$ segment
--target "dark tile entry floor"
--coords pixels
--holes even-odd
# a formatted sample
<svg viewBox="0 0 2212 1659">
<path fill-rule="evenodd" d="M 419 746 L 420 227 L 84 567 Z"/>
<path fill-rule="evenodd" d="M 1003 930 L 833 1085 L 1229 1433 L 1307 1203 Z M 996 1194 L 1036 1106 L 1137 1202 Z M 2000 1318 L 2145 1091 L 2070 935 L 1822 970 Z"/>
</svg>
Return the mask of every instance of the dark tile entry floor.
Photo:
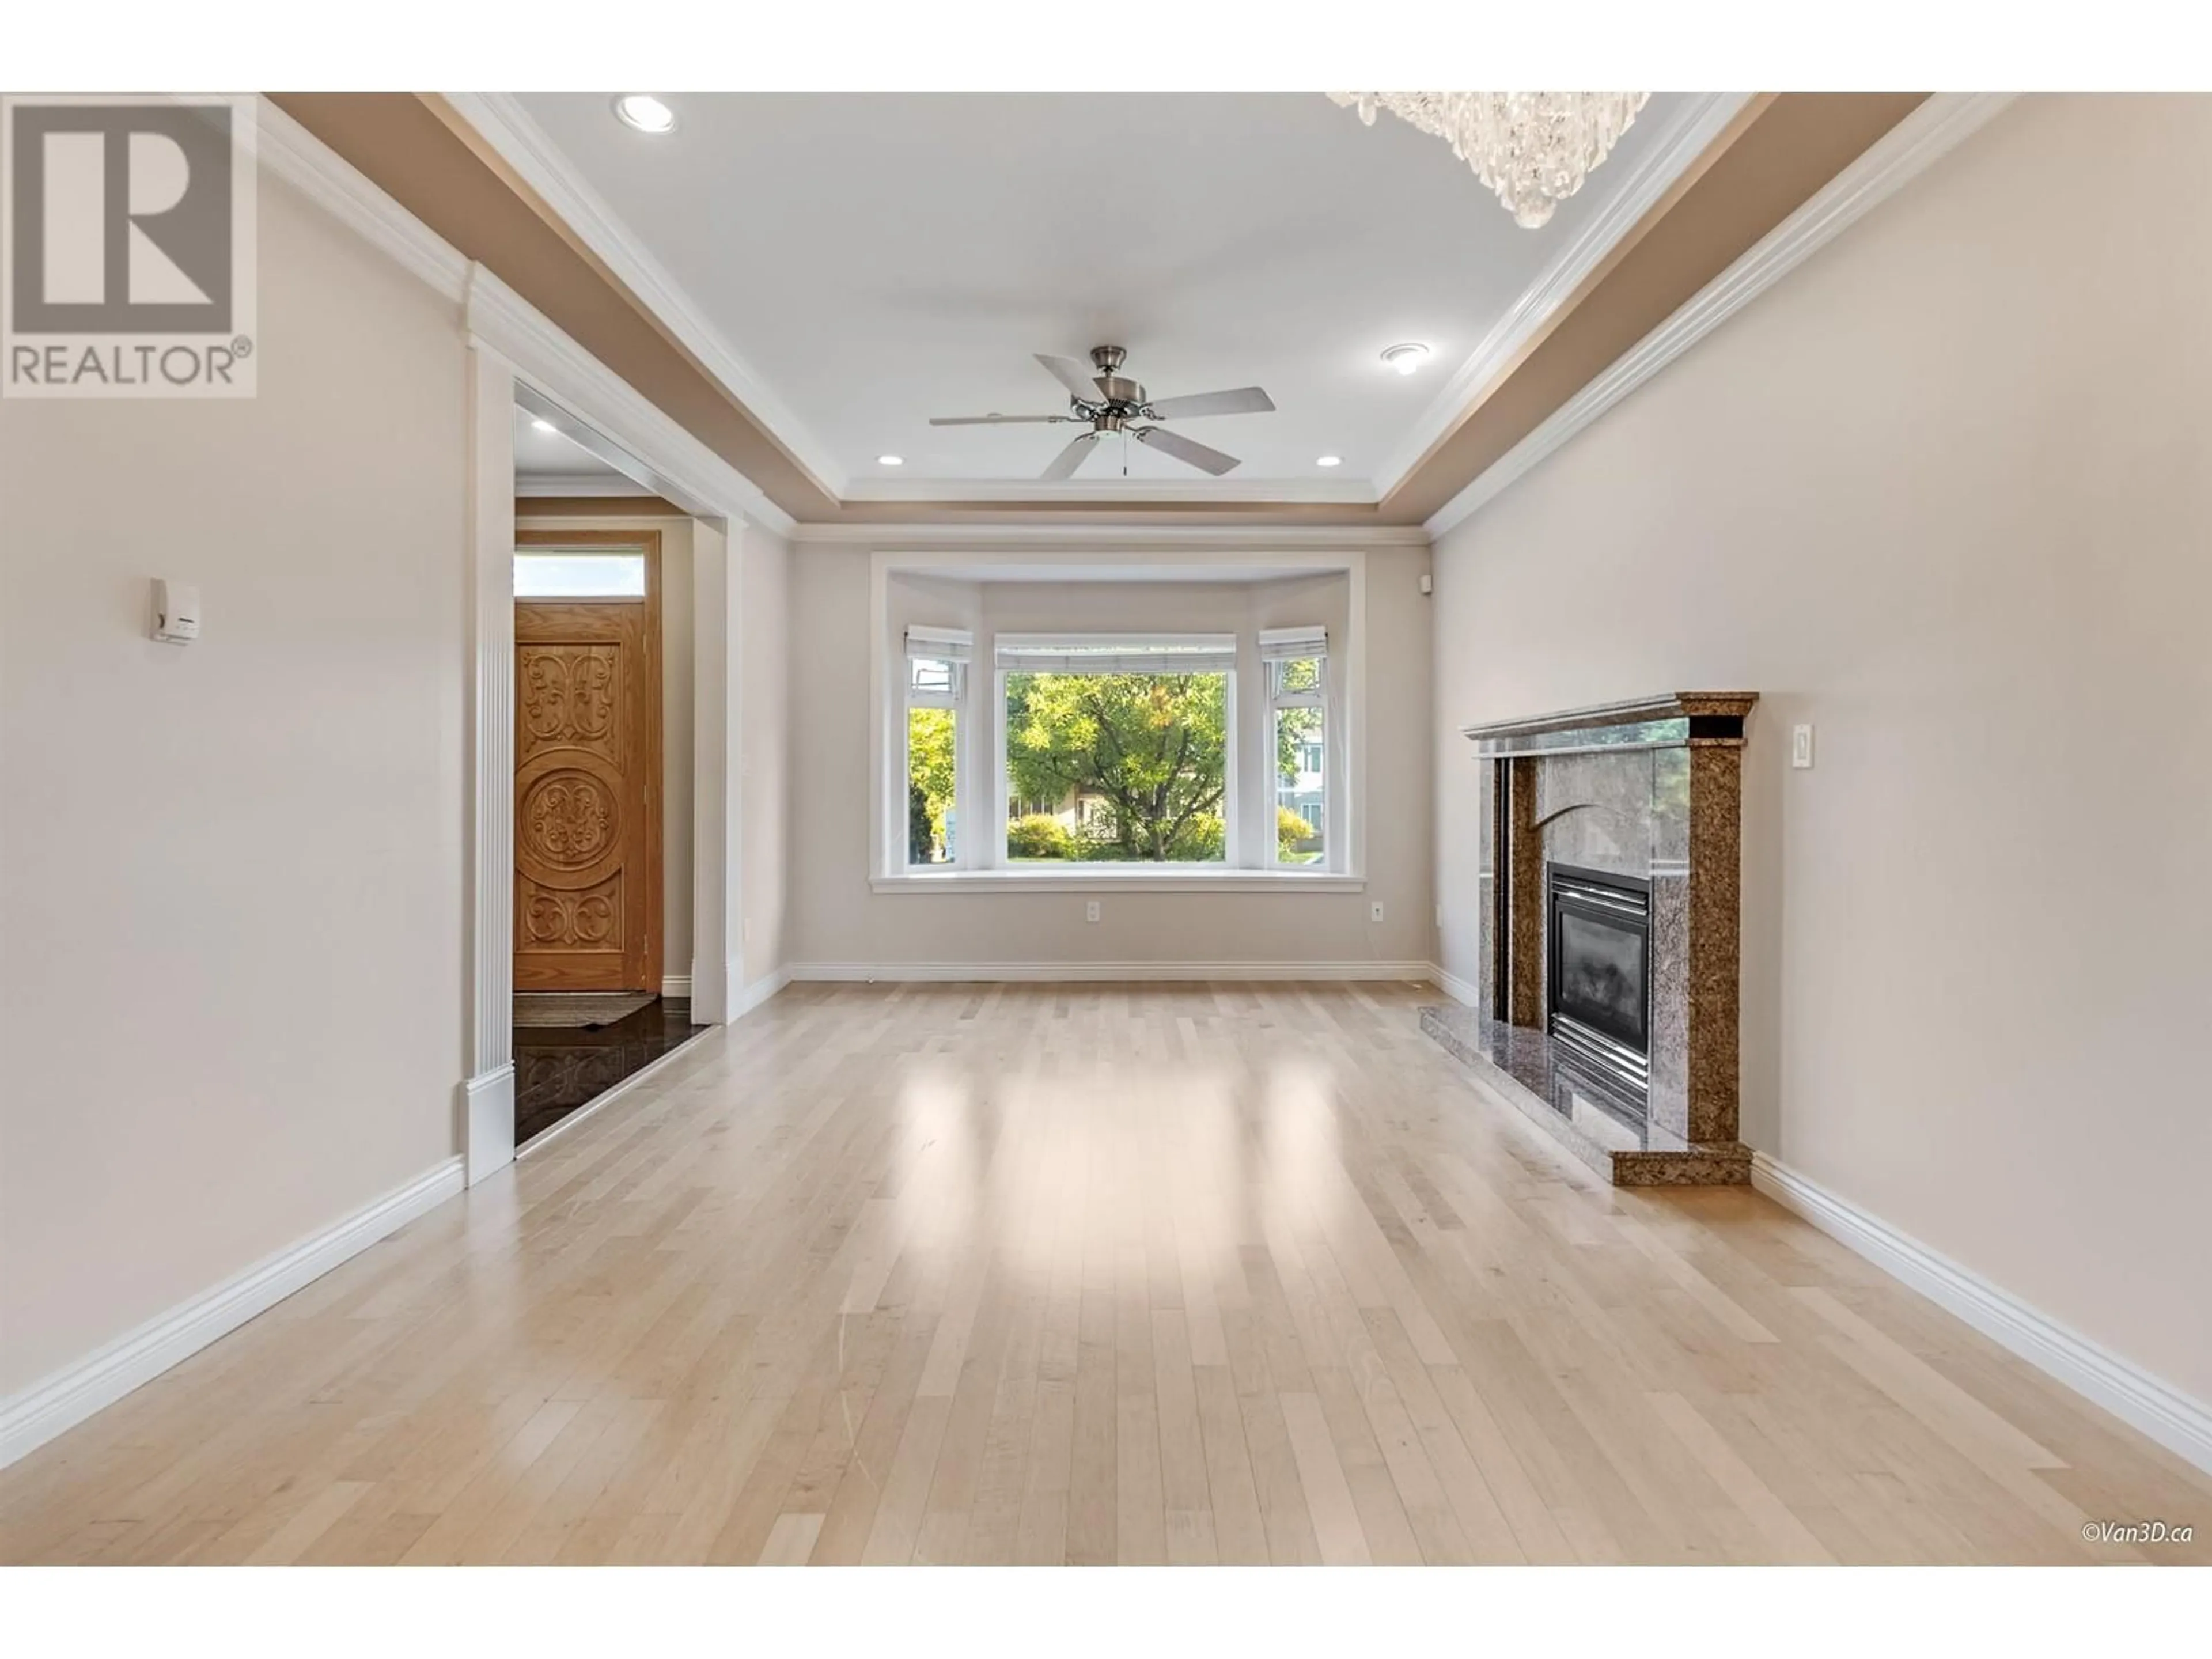
<svg viewBox="0 0 2212 1659">
<path fill-rule="evenodd" d="M 514 1027 L 512 1036 L 516 1076 L 516 1146 L 520 1146 L 614 1085 L 708 1028 L 691 1024 L 689 998 L 661 998 L 622 1019 L 601 1027 Z"/>
</svg>

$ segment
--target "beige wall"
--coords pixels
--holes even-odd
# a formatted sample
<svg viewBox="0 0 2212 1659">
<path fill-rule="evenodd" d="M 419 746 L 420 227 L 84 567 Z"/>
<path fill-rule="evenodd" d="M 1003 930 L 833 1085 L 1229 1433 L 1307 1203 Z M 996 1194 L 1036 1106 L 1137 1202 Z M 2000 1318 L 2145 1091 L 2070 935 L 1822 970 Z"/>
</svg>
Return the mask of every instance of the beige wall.
<svg viewBox="0 0 2212 1659">
<path fill-rule="evenodd" d="M 2212 1000 L 2212 99 L 2026 99 L 1456 531 L 1437 547 L 1437 753 L 1444 965 L 1474 978 L 1472 763 L 1456 728 L 1468 722 L 1677 688 L 1757 690 L 1745 805 L 1744 1132 L 1753 1145 L 2201 1399 L 2212 1399 L 2212 1297 L 2204 1290 L 2203 1174 L 2212 1153 L 2200 1042 Z M 1789 726 L 1817 726 L 1815 769 L 1788 769 Z"/>
<path fill-rule="evenodd" d="M 692 973 L 694 799 L 693 793 L 695 707 L 692 521 L 682 516 L 594 517 L 556 514 L 536 517 L 519 504 L 517 529 L 564 531 L 658 531 L 661 540 L 663 703 L 663 759 L 664 972 L 688 981 Z"/>
<path fill-rule="evenodd" d="M 455 1083 L 463 1074 L 465 370 L 457 309 L 270 178 L 260 186 L 260 395 L 248 401 L 0 402 L 0 1393 L 16 1390 L 431 1169 L 456 1151 Z M 199 584 L 205 633 L 183 649 L 149 640 L 148 583 L 161 575 Z"/>
<path fill-rule="evenodd" d="M 743 763 L 739 854 L 742 867 L 743 963 L 744 984 L 752 986 L 778 970 L 787 960 L 788 901 L 789 717 L 793 659 L 790 646 L 792 549 L 779 538 L 753 526 L 746 528 L 743 545 L 740 659 Z"/>
<path fill-rule="evenodd" d="M 1367 891 L 1350 893 L 1108 893 L 1098 924 L 1084 921 L 1085 894 L 875 893 L 870 889 L 871 549 L 811 544 L 794 552 L 792 583 L 791 961 L 799 964 L 1153 963 L 1292 963 L 1427 962 L 1433 948 L 1428 602 L 1417 591 L 1426 549 L 1378 547 L 1366 552 L 1368 754 Z M 1369 921 L 1371 901 L 1385 902 L 1385 922 Z M 1150 626 L 1190 626 L 1172 616 L 1152 617 Z"/>
</svg>

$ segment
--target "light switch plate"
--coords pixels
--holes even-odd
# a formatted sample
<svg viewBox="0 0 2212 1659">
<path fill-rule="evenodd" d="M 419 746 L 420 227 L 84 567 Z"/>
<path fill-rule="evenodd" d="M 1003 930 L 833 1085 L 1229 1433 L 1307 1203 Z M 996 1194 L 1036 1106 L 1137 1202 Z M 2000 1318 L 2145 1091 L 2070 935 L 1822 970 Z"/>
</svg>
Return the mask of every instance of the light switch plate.
<svg viewBox="0 0 2212 1659">
<path fill-rule="evenodd" d="M 1795 769 L 1811 769 L 1814 764 L 1814 726 L 1809 724 L 1797 724 L 1792 726 L 1791 766 Z"/>
<path fill-rule="evenodd" d="M 1384 921 L 1385 908 L 1382 902 L 1378 901 L 1370 902 L 1370 922 L 1380 923 Z"/>
</svg>

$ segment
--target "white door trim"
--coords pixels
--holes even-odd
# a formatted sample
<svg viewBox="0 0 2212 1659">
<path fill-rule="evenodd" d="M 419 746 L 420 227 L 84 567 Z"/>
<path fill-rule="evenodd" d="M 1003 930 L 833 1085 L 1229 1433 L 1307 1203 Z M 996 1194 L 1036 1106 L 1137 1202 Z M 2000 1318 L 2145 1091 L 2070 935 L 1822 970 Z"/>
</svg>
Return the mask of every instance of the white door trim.
<svg viewBox="0 0 2212 1659">
<path fill-rule="evenodd" d="M 744 526 L 747 518 L 773 523 L 782 517 L 755 487 L 479 264 L 471 268 L 465 313 L 471 359 L 471 688 L 469 823 L 471 835 L 469 1074 L 460 1087 L 467 1177 L 472 1186 L 514 1162 L 514 1076 L 512 1048 L 514 489 L 511 412 L 516 404 L 561 419 L 565 432 L 631 477 L 693 514 L 697 631 L 695 645 L 694 1014 L 702 1024 L 722 1024 L 737 1016 L 742 975 L 729 971 L 742 938 L 738 790 L 742 775 L 738 650 Z"/>
</svg>

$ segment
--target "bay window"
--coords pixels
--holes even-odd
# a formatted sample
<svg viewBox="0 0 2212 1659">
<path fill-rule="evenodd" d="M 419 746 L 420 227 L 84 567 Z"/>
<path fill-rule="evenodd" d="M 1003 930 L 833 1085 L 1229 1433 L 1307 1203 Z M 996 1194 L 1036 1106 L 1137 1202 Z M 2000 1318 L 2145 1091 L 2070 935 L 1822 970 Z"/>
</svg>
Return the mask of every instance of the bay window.
<svg viewBox="0 0 2212 1659">
<path fill-rule="evenodd" d="M 1145 621 L 1174 617 L 1185 594 L 1163 582 L 1151 592 L 1057 597 L 1044 580 L 928 588 L 887 585 L 886 651 L 879 787 L 872 791 L 879 850 L 870 878 L 879 890 L 1348 890 L 1360 886 L 1352 696 L 1346 669 L 1355 655 L 1359 605 L 1324 591 L 1316 605 L 1331 620 L 1293 627 L 1257 626 L 1306 610 L 1281 592 L 1256 589 L 1249 600 L 1221 585 L 1188 593 L 1190 620 L 1218 631 L 1092 631 L 1060 625 L 1087 611 Z M 1347 610 L 1351 647 L 1333 637 Z"/>
<path fill-rule="evenodd" d="M 905 862 L 911 867 L 953 865 L 957 859 L 960 714 L 972 648 L 971 636 L 963 631 L 910 626 L 905 635 L 904 783 Z"/>
<path fill-rule="evenodd" d="M 1075 636 L 1052 638 L 1002 637 L 997 645 L 1004 793 L 1009 809 L 1005 853 L 1009 866 L 1069 861 L 1221 866 L 1228 861 L 1235 808 L 1232 774 L 1235 635 Z"/>
<path fill-rule="evenodd" d="M 1261 631 L 1259 653 L 1268 678 L 1271 758 L 1273 766 L 1275 863 L 1285 865 L 1326 864 L 1328 836 L 1326 631 L 1319 629 L 1284 629 Z"/>
</svg>

